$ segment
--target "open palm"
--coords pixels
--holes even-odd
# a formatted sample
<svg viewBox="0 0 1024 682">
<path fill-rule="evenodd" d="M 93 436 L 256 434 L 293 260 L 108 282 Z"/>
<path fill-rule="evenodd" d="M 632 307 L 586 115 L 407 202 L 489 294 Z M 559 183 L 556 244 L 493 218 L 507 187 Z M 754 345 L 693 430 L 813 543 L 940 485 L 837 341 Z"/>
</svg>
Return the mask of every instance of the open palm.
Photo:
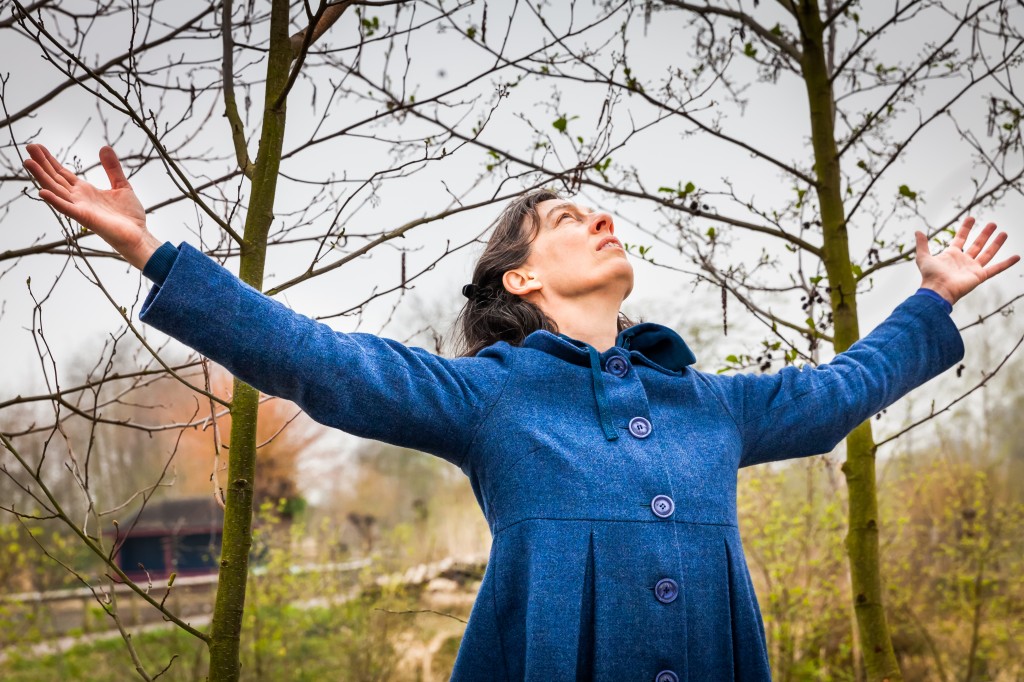
<svg viewBox="0 0 1024 682">
<path fill-rule="evenodd" d="M 59 163 L 44 146 L 30 143 L 27 147 L 30 157 L 23 164 L 41 185 L 40 197 L 56 210 L 96 233 L 121 254 L 133 251 L 147 234 L 145 211 L 126 178 L 120 163 L 112 147 L 103 147 L 98 156 L 112 187 L 104 191 L 78 177 Z"/>
<path fill-rule="evenodd" d="M 996 227 L 995 223 L 988 223 L 969 248 L 965 250 L 964 246 L 975 222 L 974 217 L 968 217 L 964 221 L 950 245 L 942 252 L 934 256 L 930 255 L 926 235 L 916 231 L 916 261 L 922 276 L 922 285 L 932 289 L 954 303 L 986 280 L 1008 268 L 1020 260 L 1020 256 L 1015 254 L 997 263 L 989 264 L 1008 237 L 1003 231 L 985 248 Z"/>
</svg>

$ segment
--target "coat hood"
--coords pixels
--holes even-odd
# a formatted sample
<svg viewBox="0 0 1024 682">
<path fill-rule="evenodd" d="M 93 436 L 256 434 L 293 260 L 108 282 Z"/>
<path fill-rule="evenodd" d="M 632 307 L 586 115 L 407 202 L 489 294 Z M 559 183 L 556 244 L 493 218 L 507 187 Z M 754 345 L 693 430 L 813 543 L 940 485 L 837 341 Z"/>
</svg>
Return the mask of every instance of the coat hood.
<svg viewBox="0 0 1024 682">
<path fill-rule="evenodd" d="M 618 436 L 612 423 L 602 370 L 613 356 L 626 357 L 635 364 L 643 364 L 663 373 L 679 375 L 690 365 L 696 362 L 695 355 L 678 333 L 667 327 L 654 323 L 646 322 L 629 327 L 618 334 L 614 346 L 600 354 L 593 346 L 560 333 L 553 333 L 546 330 L 535 331 L 524 339 L 522 346 L 542 351 L 581 366 L 589 366 L 599 418 L 607 441 L 616 440 Z"/>
</svg>

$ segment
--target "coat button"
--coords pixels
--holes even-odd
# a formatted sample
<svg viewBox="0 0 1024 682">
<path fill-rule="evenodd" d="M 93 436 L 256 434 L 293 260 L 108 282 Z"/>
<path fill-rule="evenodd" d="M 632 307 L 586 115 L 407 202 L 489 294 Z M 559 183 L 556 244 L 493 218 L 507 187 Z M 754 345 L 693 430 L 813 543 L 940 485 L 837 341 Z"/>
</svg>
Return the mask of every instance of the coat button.
<svg viewBox="0 0 1024 682">
<path fill-rule="evenodd" d="M 643 439 L 650 435 L 652 428 L 650 421 L 643 417 L 635 417 L 630 420 L 628 427 L 632 435 L 639 439 Z"/>
<path fill-rule="evenodd" d="M 669 496 L 663 495 L 656 495 L 651 502 L 651 508 L 654 514 L 660 518 L 666 518 L 670 516 L 674 513 L 674 501 Z"/>
<path fill-rule="evenodd" d="M 679 682 L 679 678 L 673 671 L 667 670 L 663 670 L 656 675 L 655 682 Z"/>
<path fill-rule="evenodd" d="M 610 358 L 606 363 L 606 369 L 615 376 L 622 377 L 628 373 L 629 369 L 629 365 L 622 357 L 615 355 Z"/>
<path fill-rule="evenodd" d="M 654 590 L 656 598 L 662 603 L 667 604 L 672 602 L 678 597 L 678 586 L 675 580 L 666 578 L 658 581 Z"/>
</svg>

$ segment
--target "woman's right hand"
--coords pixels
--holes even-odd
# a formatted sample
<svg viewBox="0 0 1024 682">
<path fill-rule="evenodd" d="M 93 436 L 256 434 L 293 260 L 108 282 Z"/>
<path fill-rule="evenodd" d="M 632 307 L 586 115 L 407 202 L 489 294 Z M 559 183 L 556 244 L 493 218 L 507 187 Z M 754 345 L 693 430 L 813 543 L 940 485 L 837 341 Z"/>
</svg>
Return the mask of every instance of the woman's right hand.
<svg viewBox="0 0 1024 682">
<path fill-rule="evenodd" d="M 160 243 L 147 229 L 145 211 L 126 178 L 117 156 L 111 147 L 105 146 L 100 150 L 99 158 L 111 184 L 111 190 L 101 190 L 77 176 L 59 163 L 46 148 L 38 144 L 31 144 L 26 147 L 31 158 L 25 160 L 24 165 L 42 187 L 39 197 L 59 212 L 74 220 L 98 235 L 135 267 L 142 269 Z"/>
</svg>

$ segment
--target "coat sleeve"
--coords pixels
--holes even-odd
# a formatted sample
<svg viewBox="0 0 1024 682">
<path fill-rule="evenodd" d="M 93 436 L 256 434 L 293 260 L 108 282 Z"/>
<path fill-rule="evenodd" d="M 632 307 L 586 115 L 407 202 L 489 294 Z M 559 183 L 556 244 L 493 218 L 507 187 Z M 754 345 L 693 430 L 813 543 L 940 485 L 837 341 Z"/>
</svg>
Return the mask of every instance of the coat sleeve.
<svg viewBox="0 0 1024 682">
<path fill-rule="evenodd" d="M 366 333 L 342 333 L 293 311 L 251 287 L 189 244 L 183 242 L 163 283 L 152 288 L 141 309 L 139 319 L 214 360 L 244 382 L 265 393 L 293 401 L 318 422 L 360 436 L 428 452 L 461 466 L 473 439 L 507 381 L 506 355 L 500 343 L 471 358 L 449 359 Z"/>
<path fill-rule="evenodd" d="M 828 363 L 802 369 L 787 367 L 774 374 L 704 375 L 736 422 L 742 444 L 739 467 L 829 452 L 858 425 L 911 391 L 959 362 L 964 357 L 964 344 L 955 324 L 939 302 L 920 293 L 907 298 L 876 328 Z"/>
</svg>

